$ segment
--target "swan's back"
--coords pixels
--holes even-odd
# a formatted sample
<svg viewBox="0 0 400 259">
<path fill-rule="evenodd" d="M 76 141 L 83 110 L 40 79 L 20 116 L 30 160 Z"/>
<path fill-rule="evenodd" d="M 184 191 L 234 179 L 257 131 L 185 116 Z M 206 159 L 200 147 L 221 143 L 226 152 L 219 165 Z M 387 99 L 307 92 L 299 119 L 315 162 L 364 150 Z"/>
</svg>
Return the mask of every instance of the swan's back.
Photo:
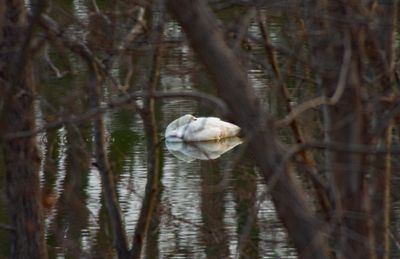
<svg viewBox="0 0 400 259">
<path fill-rule="evenodd" d="M 197 139 L 194 141 L 205 140 L 210 140 L 221 139 L 223 138 L 237 136 L 240 131 L 239 127 L 231 123 L 223 121 L 221 119 L 214 117 L 202 117 L 190 123 L 190 127 L 187 135 L 192 139 Z"/>
</svg>

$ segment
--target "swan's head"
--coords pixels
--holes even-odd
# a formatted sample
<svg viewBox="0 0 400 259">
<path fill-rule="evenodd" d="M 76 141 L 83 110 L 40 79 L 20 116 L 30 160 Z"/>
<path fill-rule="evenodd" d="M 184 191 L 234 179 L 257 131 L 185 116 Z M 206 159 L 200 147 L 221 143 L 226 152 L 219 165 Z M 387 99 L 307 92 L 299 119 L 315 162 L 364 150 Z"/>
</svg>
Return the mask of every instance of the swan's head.
<svg viewBox="0 0 400 259">
<path fill-rule="evenodd" d="M 176 131 L 179 127 L 187 125 L 191 122 L 196 120 L 197 119 L 195 116 L 188 114 L 185 115 L 175 120 L 168 125 L 165 132 L 165 137 L 175 136 L 177 137 L 181 137 L 176 135 L 178 135 Z"/>
<path fill-rule="evenodd" d="M 185 115 L 181 117 L 176 120 L 178 124 L 177 128 L 178 127 L 191 123 L 189 122 L 191 122 L 196 120 L 197 118 L 195 116 L 188 114 Z"/>
</svg>

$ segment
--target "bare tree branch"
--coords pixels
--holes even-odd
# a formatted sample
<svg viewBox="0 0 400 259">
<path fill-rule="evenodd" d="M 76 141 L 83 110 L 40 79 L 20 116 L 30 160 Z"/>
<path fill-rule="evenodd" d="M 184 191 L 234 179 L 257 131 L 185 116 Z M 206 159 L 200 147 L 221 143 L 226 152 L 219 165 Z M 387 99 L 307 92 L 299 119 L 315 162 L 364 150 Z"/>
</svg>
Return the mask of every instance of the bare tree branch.
<svg viewBox="0 0 400 259">
<path fill-rule="evenodd" d="M 99 107 L 93 108 L 79 115 L 61 115 L 61 117 L 52 122 L 50 122 L 34 130 L 27 131 L 11 132 L 5 134 L 0 140 L 8 140 L 33 136 L 47 130 L 56 128 L 68 123 L 81 123 L 110 111 L 120 109 L 127 105 L 131 104 L 136 100 L 140 100 L 144 98 L 151 97 L 159 99 L 193 99 L 198 101 L 201 103 L 209 104 L 220 110 L 222 114 L 227 114 L 227 109 L 225 103 L 218 98 L 204 93 L 193 91 L 187 92 L 183 91 L 173 92 L 160 92 L 156 91 L 150 94 L 146 93 L 127 93 L 122 97 L 116 99 L 106 104 L 101 104 Z"/>
<path fill-rule="evenodd" d="M 147 95 L 144 99 L 143 109 L 140 113 L 143 119 L 146 137 L 147 155 L 147 181 L 145 190 L 145 194 L 139 216 L 136 225 L 132 243 L 132 248 L 130 254 L 130 258 L 135 259 L 140 259 L 145 238 L 148 233 L 149 226 L 158 201 L 157 200 L 160 187 L 160 162 L 160 149 L 158 135 L 155 105 L 155 96 L 152 94 L 156 89 L 160 81 L 160 75 L 162 51 L 162 45 L 158 44 L 153 48 L 150 62 L 151 67 L 148 84 L 146 90 Z M 164 16 L 158 18 L 154 16 L 152 22 L 153 31 L 152 31 L 151 40 L 161 41 L 163 33 Z M 155 1 L 153 7 L 159 7 L 163 6 L 162 1 Z"/>
</svg>

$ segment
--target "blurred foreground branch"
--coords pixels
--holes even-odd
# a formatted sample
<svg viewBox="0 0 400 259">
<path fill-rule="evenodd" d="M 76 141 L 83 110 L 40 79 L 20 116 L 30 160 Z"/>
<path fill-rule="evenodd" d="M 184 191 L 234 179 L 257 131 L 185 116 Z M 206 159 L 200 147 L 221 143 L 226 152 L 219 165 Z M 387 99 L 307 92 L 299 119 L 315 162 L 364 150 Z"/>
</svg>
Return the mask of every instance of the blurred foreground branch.
<svg viewBox="0 0 400 259">
<path fill-rule="evenodd" d="M 168 5 L 169 9 L 175 16 L 184 29 L 195 51 L 217 83 L 217 89 L 219 94 L 226 102 L 233 117 L 242 129 L 246 137 L 250 139 L 251 150 L 262 175 L 267 183 L 273 176 L 281 159 L 281 155 L 271 120 L 267 114 L 263 113 L 259 106 L 259 101 L 256 97 L 237 59 L 224 42 L 222 35 L 218 28 L 215 17 L 203 1 L 169 0 Z M 298 188 L 289 171 L 285 171 L 271 188 L 270 192 L 279 217 L 286 227 L 300 257 L 317 258 L 327 258 L 327 244 L 323 237 L 322 228 L 304 200 L 304 195 Z"/>
</svg>

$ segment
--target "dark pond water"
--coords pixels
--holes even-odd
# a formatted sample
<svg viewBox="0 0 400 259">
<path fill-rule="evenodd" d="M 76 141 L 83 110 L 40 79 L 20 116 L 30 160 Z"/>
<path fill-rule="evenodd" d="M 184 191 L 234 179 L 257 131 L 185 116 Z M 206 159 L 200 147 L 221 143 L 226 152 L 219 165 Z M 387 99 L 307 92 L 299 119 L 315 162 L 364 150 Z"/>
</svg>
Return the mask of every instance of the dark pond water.
<svg viewBox="0 0 400 259">
<path fill-rule="evenodd" d="M 163 143 L 161 156 L 162 166 L 160 201 L 151 224 L 142 258 L 235 258 L 240 254 L 248 258 L 286 258 L 295 257 L 294 250 L 287 241 L 287 236 L 276 216 L 262 181 L 256 175 L 255 167 L 243 153 L 243 145 L 238 145 L 215 160 L 202 160 L 184 161 L 171 154 Z M 91 147 L 93 139 L 91 123 L 83 125 L 70 125 L 39 134 L 40 152 L 43 158 L 41 165 L 41 182 L 46 195 L 44 204 L 48 205 L 45 212 L 46 236 L 51 247 L 50 258 L 88 257 L 99 258 L 109 258 L 114 256 L 107 226 L 105 207 L 101 192 L 101 180 L 97 168 L 91 164 L 94 162 Z M 130 244 L 143 199 L 147 176 L 146 165 L 146 148 L 143 124 L 140 117 L 130 106 L 122 110 L 108 112 L 105 116 L 108 155 L 112 164 L 118 197 L 123 214 L 128 240 Z M 38 126 L 52 120 L 52 113 L 61 107 L 68 112 L 78 112 L 85 109 L 85 103 L 78 98 L 85 83 L 84 66 L 78 62 L 75 57 L 70 57 L 69 62 L 77 73 L 74 77 L 67 76 L 58 80 L 52 75 L 43 74 L 45 84 L 41 85 L 46 95 L 38 97 L 36 104 Z M 165 46 L 159 90 L 189 90 L 194 89 L 212 93 L 213 89 L 210 81 L 196 62 L 187 45 L 177 45 Z M 168 123 L 187 113 L 201 116 L 220 115 L 214 108 L 202 105 L 193 100 L 169 100 L 158 103 L 159 132 L 162 137 Z M 257 91 L 267 100 L 268 83 L 259 65 L 249 65 L 248 75 Z M 170 22 L 165 25 L 166 39 L 170 41 L 183 39 L 181 29 L 176 23 Z M 88 19 L 88 9 L 82 1 L 73 1 L 73 10 L 84 25 Z M 118 90 L 107 86 L 104 90 L 107 98 L 118 96 Z M 123 67 L 115 66 L 113 72 L 118 77 Z M 71 26 L 71 30 L 80 35 L 80 27 Z M 257 29 L 250 27 L 251 33 L 257 34 Z M 141 71 L 139 60 L 137 70 Z M 138 82 L 142 75 L 136 75 Z"/>
<path fill-rule="evenodd" d="M 143 258 L 238 258 L 239 254 L 244 258 L 296 258 L 296 253 L 287 238 L 287 234 L 277 218 L 263 181 L 259 178 L 255 167 L 244 151 L 245 145 L 238 145 L 214 160 L 199 160 L 185 161 L 172 154 L 163 142 L 161 156 L 162 167 L 159 203 L 153 216 L 143 252 Z M 82 125 L 69 125 L 37 135 L 42 160 L 40 173 L 42 186 L 45 191 L 45 210 L 46 235 L 49 245 L 51 258 L 114 258 L 115 254 L 112 247 L 104 201 L 101 194 L 101 179 L 94 162 L 92 149 L 93 129 L 90 123 Z M 106 113 L 105 117 L 108 156 L 111 162 L 119 201 L 123 214 L 128 240 L 131 244 L 143 199 L 147 176 L 146 145 L 142 120 L 130 105 L 123 109 Z M 79 113 L 87 108 L 84 98 L 80 98 L 86 82 L 85 67 L 72 55 L 68 62 L 77 74 L 58 79 L 46 72 L 40 75 L 45 83 L 40 84 L 43 95 L 36 99 L 37 125 L 54 120 L 54 111 Z M 197 90 L 212 94 L 214 90 L 211 82 L 186 44 L 171 44 L 164 46 L 161 75 L 159 90 Z M 191 100 L 169 99 L 157 103 L 157 112 L 159 135 L 163 136 L 166 126 L 175 119 L 185 114 L 192 114 L 200 116 L 221 116 L 215 108 Z M 269 106 L 274 106 L 269 80 L 265 76 L 264 67 L 257 63 L 249 61 L 247 72 L 253 86 L 262 100 Z M 174 22 L 167 22 L 164 29 L 166 40 L 171 43 L 183 39 L 181 28 Z M 140 72 L 145 71 L 146 61 L 139 53 L 137 61 L 132 62 L 136 72 L 132 84 L 135 90 L 142 90 L 140 83 L 143 78 Z M 85 1 L 74 0 L 71 8 L 83 25 L 88 23 L 88 8 Z M 127 61 L 122 59 L 121 66 L 117 64 L 111 72 L 122 81 Z M 104 86 L 105 97 L 110 99 L 121 94 L 114 86 Z M 280 40 L 275 32 L 280 29 L 280 23 L 270 22 L 271 40 L 276 43 Z M 83 38 L 87 37 L 79 26 L 74 25 L 69 29 Z M 249 32 L 254 38 L 260 37 L 256 24 L 249 26 Z M 257 54 L 258 45 L 253 47 L 252 55 Z"/>
</svg>

